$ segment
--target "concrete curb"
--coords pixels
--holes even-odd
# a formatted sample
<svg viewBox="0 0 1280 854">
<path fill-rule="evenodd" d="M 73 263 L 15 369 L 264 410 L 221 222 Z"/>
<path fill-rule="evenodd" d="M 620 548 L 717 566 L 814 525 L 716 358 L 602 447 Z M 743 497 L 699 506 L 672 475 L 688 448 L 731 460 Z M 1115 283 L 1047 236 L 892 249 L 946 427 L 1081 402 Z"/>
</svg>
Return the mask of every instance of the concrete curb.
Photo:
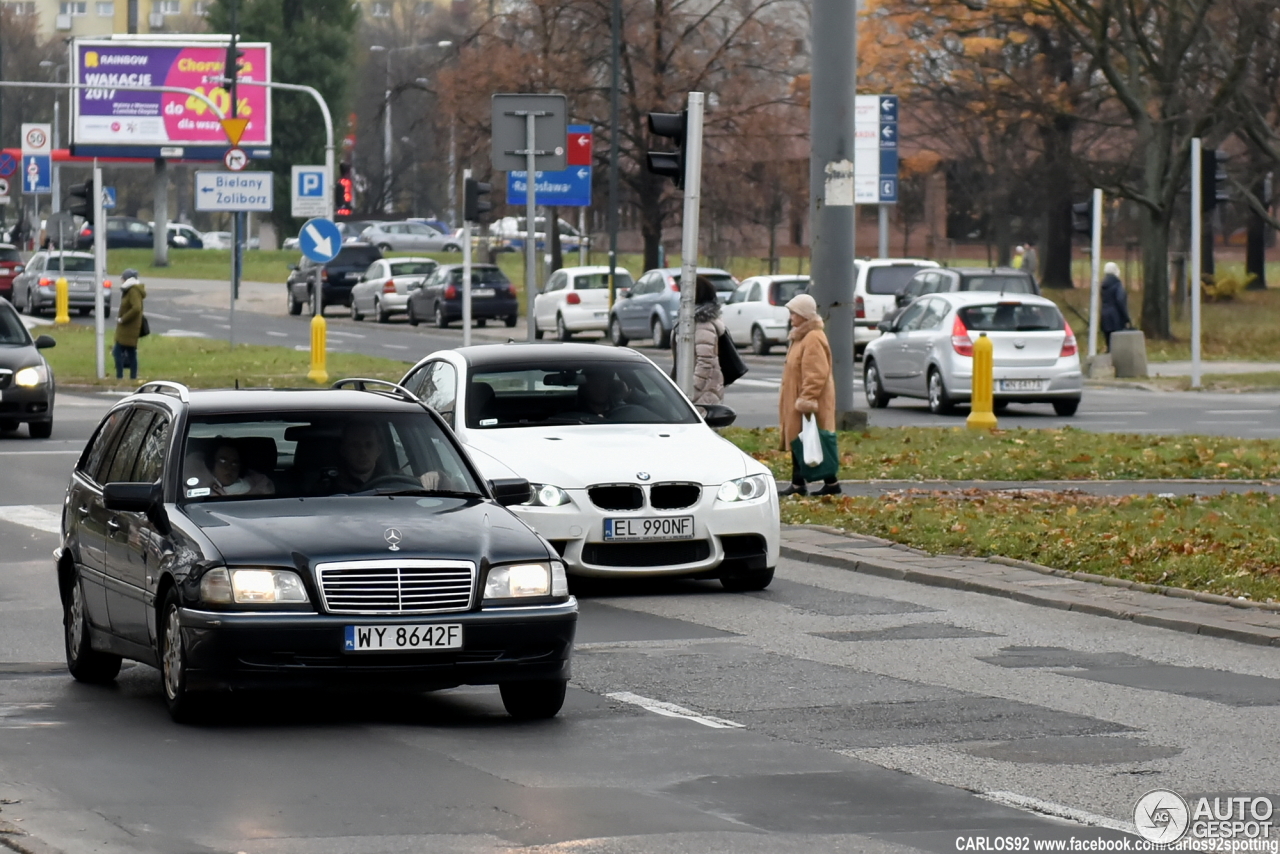
<svg viewBox="0 0 1280 854">
<path fill-rule="evenodd" d="M 1245 643 L 1280 647 L 1280 604 L 1247 602 L 1217 595 L 1049 568 L 1025 561 L 999 557 L 984 559 L 930 554 L 875 537 L 855 535 L 828 526 L 784 525 L 781 555 L 789 559 L 920 584 L 992 595 L 1038 606 L 1071 611 Z M 1044 575 L 1061 579 L 1061 583 L 1046 589 Z"/>
<path fill-rule="evenodd" d="M 0 818 L 0 847 L 5 848 L 23 854 L 64 854 L 61 850 L 52 847 L 27 833 L 15 825 Z"/>
</svg>

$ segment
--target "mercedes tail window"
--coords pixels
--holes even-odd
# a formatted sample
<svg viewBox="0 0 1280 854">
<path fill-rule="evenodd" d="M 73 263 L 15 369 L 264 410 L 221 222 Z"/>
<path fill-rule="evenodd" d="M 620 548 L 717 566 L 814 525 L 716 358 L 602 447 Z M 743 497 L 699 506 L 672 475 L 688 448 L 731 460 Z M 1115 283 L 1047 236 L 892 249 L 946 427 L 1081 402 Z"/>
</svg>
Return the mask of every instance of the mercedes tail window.
<svg viewBox="0 0 1280 854">
<path fill-rule="evenodd" d="M 339 495 L 481 494 L 477 481 L 453 442 L 435 420 L 420 413 L 294 413 L 290 412 L 193 418 L 184 445 L 181 495 L 184 501 L 299 498 Z"/>
<path fill-rule="evenodd" d="M 893 295 L 901 291 L 917 272 L 925 268 L 915 265 L 893 265 L 889 266 L 873 266 L 867 272 L 866 290 L 867 294 L 884 295 Z"/>
<path fill-rule="evenodd" d="M 582 290 L 609 289 L 609 273 L 593 273 L 591 274 L 579 274 L 574 277 L 574 290 Z M 615 288 L 631 288 L 633 284 L 630 274 L 623 270 L 617 270 L 615 276 Z"/>
<path fill-rule="evenodd" d="M 969 330 L 979 332 L 985 331 L 1004 332 L 1059 331 L 1065 328 L 1064 318 L 1056 307 L 1038 304 L 1025 304 L 1014 302 L 1003 302 L 995 304 L 962 307 L 958 312 L 960 319 Z"/>
<path fill-rule="evenodd" d="M 473 369 L 467 391 L 466 420 L 468 427 L 482 429 L 611 423 L 697 423 L 698 417 L 688 402 L 652 363 L 571 362 L 549 359 L 537 363 Z"/>
<path fill-rule="evenodd" d="M 991 292 L 1018 293 L 1035 294 L 1035 289 L 1031 279 L 1024 275 L 993 274 L 989 275 L 967 276 L 962 279 L 961 290 Z"/>
</svg>

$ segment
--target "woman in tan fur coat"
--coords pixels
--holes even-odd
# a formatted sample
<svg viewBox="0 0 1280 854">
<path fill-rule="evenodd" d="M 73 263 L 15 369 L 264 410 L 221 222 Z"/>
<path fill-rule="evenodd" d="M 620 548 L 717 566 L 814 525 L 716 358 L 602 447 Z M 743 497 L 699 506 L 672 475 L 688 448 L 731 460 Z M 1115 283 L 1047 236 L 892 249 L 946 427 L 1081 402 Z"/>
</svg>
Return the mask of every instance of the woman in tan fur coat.
<svg viewBox="0 0 1280 854">
<path fill-rule="evenodd" d="M 783 450 L 790 450 L 792 441 L 800 435 L 803 414 L 815 414 L 819 430 L 835 430 L 835 393 L 830 346 L 814 298 L 807 294 L 799 294 L 785 305 L 791 314 L 790 344 L 783 370 L 779 402 L 779 415 Z M 780 491 L 780 495 L 807 494 L 807 487 L 802 474 L 802 461 L 796 459 L 793 452 L 793 472 L 791 486 Z M 824 481 L 823 486 L 815 495 L 841 494 L 836 475 L 832 475 Z"/>
</svg>

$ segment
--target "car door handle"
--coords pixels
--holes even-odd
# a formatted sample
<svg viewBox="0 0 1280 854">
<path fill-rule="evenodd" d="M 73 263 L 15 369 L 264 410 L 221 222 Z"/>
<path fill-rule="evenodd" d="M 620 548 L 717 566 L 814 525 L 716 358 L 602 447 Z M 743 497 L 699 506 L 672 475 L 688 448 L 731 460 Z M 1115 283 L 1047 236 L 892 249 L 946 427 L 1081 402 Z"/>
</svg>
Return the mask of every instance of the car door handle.
<svg viewBox="0 0 1280 854">
<path fill-rule="evenodd" d="M 81 515 L 87 515 L 90 509 L 86 506 L 81 506 L 77 508 L 77 513 Z"/>
<path fill-rule="evenodd" d="M 115 531 L 119 530 L 122 526 L 117 520 L 113 519 L 109 519 L 106 523 L 106 527 L 111 530 Z"/>
</svg>

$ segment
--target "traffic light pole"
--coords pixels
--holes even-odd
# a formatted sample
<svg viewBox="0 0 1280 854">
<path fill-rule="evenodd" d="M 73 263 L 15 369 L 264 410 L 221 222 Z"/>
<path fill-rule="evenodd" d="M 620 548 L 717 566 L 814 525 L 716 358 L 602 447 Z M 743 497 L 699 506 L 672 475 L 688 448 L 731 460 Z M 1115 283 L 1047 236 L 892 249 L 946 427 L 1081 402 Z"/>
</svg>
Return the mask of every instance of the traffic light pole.
<svg viewBox="0 0 1280 854">
<path fill-rule="evenodd" d="M 677 383 L 691 401 L 694 396 L 694 319 L 698 254 L 704 92 L 689 92 L 686 128 L 682 242 L 682 265 L 679 318 L 677 336 Z"/>
<path fill-rule="evenodd" d="M 105 253 L 106 247 L 103 196 L 102 171 L 95 156 L 93 168 L 93 197 L 92 201 L 94 214 L 94 281 L 96 366 L 98 379 L 105 379 L 105 294 L 103 286 L 106 273 L 106 262 Z"/>
<path fill-rule="evenodd" d="M 1201 387 L 1201 319 L 1200 315 L 1201 287 L 1203 194 L 1202 173 L 1202 141 L 1199 137 L 1191 139 L 1191 233 L 1190 237 L 1191 261 L 1189 266 L 1191 315 L 1191 371 L 1190 386 L 1195 389 Z"/>
<path fill-rule="evenodd" d="M 526 220 L 525 240 L 526 260 L 526 277 L 525 290 L 527 305 L 527 340 L 531 343 L 535 341 L 534 303 L 537 289 L 536 280 L 536 149 L 536 111 L 527 111 L 525 115 L 526 123 Z"/>
<path fill-rule="evenodd" d="M 1088 357 L 1092 359 L 1098 352 L 1097 344 L 1100 316 L 1100 272 L 1102 249 L 1102 215 L 1103 195 L 1102 190 L 1094 188 L 1092 196 L 1091 211 L 1090 307 L 1089 324 Z"/>
<path fill-rule="evenodd" d="M 463 259 L 463 282 L 462 305 L 463 335 L 463 346 L 470 346 L 472 331 L 472 266 L 471 221 L 464 219 L 462 239 Z M 472 170 L 465 168 L 463 176 L 464 184 L 471 179 Z"/>
</svg>

